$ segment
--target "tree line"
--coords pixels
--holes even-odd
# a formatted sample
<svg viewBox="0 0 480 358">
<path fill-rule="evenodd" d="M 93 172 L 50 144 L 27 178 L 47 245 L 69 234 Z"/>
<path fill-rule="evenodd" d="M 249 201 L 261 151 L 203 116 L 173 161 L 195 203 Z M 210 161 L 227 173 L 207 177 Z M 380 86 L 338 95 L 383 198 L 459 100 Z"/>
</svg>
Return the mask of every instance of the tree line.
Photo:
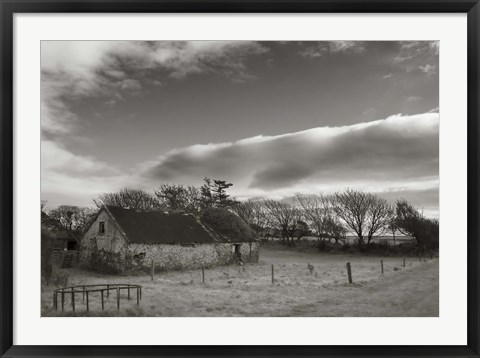
<svg viewBox="0 0 480 358">
<path fill-rule="evenodd" d="M 340 242 L 346 240 L 347 233 L 353 233 L 356 237 L 358 246 L 369 245 L 374 237 L 390 232 L 412 237 L 416 242 L 417 246 L 428 248 L 438 248 L 439 224 L 437 219 L 428 218 L 415 206 L 404 199 L 399 199 L 392 205 L 385 199 L 375 194 L 353 189 L 348 189 L 329 195 L 299 195 L 287 200 L 259 199 L 251 199 L 237 203 L 231 208 L 257 232 L 265 234 L 270 229 L 276 229 L 283 241 L 290 245 L 294 245 L 295 240 L 307 235 L 312 235 L 321 240 Z"/>
<path fill-rule="evenodd" d="M 369 245 L 374 237 L 389 232 L 400 233 L 414 238 L 419 247 L 438 248 L 439 220 L 428 218 L 416 207 L 404 199 L 399 199 L 393 205 L 378 195 L 350 188 L 330 195 L 298 195 L 292 198 L 279 200 L 258 198 L 240 201 L 228 194 L 228 190 L 233 184 L 224 180 L 204 178 L 204 184 L 199 187 L 174 184 L 163 184 L 151 194 L 141 189 L 125 188 L 115 193 L 105 193 L 93 200 L 96 208 L 89 208 L 63 205 L 49 211 L 45 216 L 56 222 L 59 227 L 72 233 L 75 237 L 79 238 L 95 218 L 97 212 L 104 205 L 147 211 L 185 212 L 200 216 L 209 208 L 217 208 L 234 212 L 259 236 L 279 236 L 287 245 L 295 245 L 295 241 L 304 236 L 312 235 L 321 240 L 333 240 L 337 243 L 345 240 L 347 233 L 354 233 L 360 246 Z M 225 217 L 221 210 L 208 212 Z"/>
</svg>

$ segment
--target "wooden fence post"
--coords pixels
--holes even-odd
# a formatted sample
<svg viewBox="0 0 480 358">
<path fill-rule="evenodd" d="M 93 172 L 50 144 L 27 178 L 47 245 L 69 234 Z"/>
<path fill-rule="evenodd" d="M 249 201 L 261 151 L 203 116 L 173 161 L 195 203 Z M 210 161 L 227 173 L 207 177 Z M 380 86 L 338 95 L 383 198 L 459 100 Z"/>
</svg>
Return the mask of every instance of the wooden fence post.
<svg viewBox="0 0 480 358">
<path fill-rule="evenodd" d="M 72 310 L 75 311 L 75 296 L 74 289 L 72 286 L 71 300 L 72 306 Z"/>
<path fill-rule="evenodd" d="M 104 292 L 105 291 L 101 290 L 101 300 L 102 310 L 104 310 Z"/>
<path fill-rule="evenodd" d="M 89 293 L 87 290 L 86 295 L 86 310 L 89 311 Z"/>
<path fill-rule="evenodd" d="M 153 282 L 154 278 L 154 269 L 155 271 L 154 266 L 154 262 L 152 259 L 151 266 L 151 279 Z"/>
<path fill-rule="evenodd" d="M 271 276 L 272 284 L 274 284 L 274 266 L 272 263 L 271 268 Z"/>
<path fill-rule="evenodd" d="M 86 300 L 85 299 L 85 286 L 83 286 L 82 301 Z"/>
<path fill-rule="evenodd" d="M 204 268 L 203 265 L 201 269 L 202 271 L 202 283 L 205 283 L 205 275 Z"/>
<path fill-rule="evenodd" d="M 383 276 L 384 272 L 383 260 L 383 258 L 381 261 L 381 273 Z"/>
<path fill-rule="evenodd" d="M 130 302 L 130 286 L 129 284 L 127 289 L 128 295 L 128 299 Z"/>
<path fill-rule="evenodd" d="M 403 259 L 403 266 L 405 269 L 406 266 L 406 262 L 404 257 Z"/>
<path fill-rule="evenodd" d="M 137 299 L 137 307 L 139 305 L 139 301 L 140 297 L 139 292 L 139 288 L 138 285 L 136 289 Z"/>
<path fill-rule="evenodd" d="M 111 286 L 107 285 L 107 300 L 109 297 L 109 290 L 110 292 L 109 287 Z"/>
<path fill-rule="evenodd" d="M 56 304 L 57 299 L 56 301 L 57 296 L 56 298 L 56 293 L 54 290 L 53 299 L 53 306 L 55 310 L 57 309 Z"/>
<path fill-rule="evenodd" d="M 117 294 L 117 310 L 121 309 L 120 308 L 120 288 L 117 286 L 116 290 Z"/>
<path fill-rule="evenodd" d="M 351 266 L 350 262 L 347 262 L 346 266 L 347 270 L 348 277 L 348 281 L 350 284 L 354 281 L 352 279 Z"/>
<path fill-rule="evenodd" d="M 62 287 L 61 296 L 61 303 L 62 313 L 64 310 L 64 290 Z"/>
</svg>

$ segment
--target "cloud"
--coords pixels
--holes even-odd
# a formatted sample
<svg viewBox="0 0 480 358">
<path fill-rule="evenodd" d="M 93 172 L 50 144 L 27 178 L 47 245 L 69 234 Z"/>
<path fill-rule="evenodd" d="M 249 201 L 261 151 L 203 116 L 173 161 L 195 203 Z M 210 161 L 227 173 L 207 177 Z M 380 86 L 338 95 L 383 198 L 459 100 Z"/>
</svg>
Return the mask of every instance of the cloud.
<svg viewBox="0 0 480 358">
<path fill-rule="evenodd" d="M 42 140 L 42 197 L 48 198 L 51 206 L 68 202 L 86 205 L 100 193 L 117 190 L 124 186 L 132 186 L 147 189 L 155 188 L 161 183 L 180 183 L 188 185 L 199 185 L 205 176 L 233 181 L 232 194 L 240 198 L 257 197 L 285 198 L 296 194 L 327 193 L 352 187 L 374 192 L 392 201 L 403 197 L 424 209 L 429 216 L 438 216 L 438 145 L 439 113 L 426 113 L 412 116 L 395 115 L 381 120 L 340 127 L 320 127 L 298 132 L 272 136 L 261 135 L 232 142 L 199 144 L 170 151 L 127 172 L 122 171 L 92 157 L 76 155 L 54 141 Z"/>
<path fill-rule="evenodd" d="M 307 57 L 312 58 L 324 56 L 330 54 L 342 53 L 351 54 L 357 54 L 362 53 L 365 49 L 365 43 L 361 41 L 323 41 L 314 43 L 313 45 L 306 46 L 300 53 L 303 57 Z"/>
<path fill-rule="evenodd" d="M 420 70 L 428 75 L 432 75 L 436 73 L 436 65 L 427 64 L 430 63 L 438 63 L 439 47 L 439 41 L 402 41 L 400 45 L 398 52 L 393 58 L 393 63 L 399 66 L 408 72 L 416 71 Z"/>
<path fill-rule="evenodd" d="M 95 175 L 99 173 L 110 173 L 113 175 L 118 174 L 105 163 L 98 161 L 92 157 L 75 155 L 54 141 L 48 140 L 43 140 L 41 144 L 42 164 L 42 169 L 46 172 L 66 172 L 76 173 L 81 176 Z"/>
<path fill-rule="evenodd" d="M 383 78 L 381 79 L 387 79 L 392 77 L 392 74 L 390 73 L 381 77 Z"/>
<path fill-rule="evenodd" d="M 62 145 L 52 140 L 42 139 L 41 144 L 41 193 L 42 199 L 46 199 L 51 207 L 65 204 L 91 206 L 93 200 L 101 193 L 119 191 L 122 187 L 130 186 L 150 191 L 155 187 L 138 175 L 142 167 L 134 167 L 127 171 L 119 169 L 94 157 L 75 154 Z"/>
<path fill-rule="evenodd" d="M 436 67 L 437 66 L 428 64 L 424 66 L 418 66 L 419 69 L 428 76 L 430 76 L 436 73 Z"/>
<path fill-rule="evenodd" d="M 67 147 L 61 144 L 75 137 L 75 131 L 81 123 L 81 119 L 72 108 L 72 104 L 79 100 L 92 97 L 100 98 L 106 106 L 114 106 L 128 96 L 137 96 L 144 92 L 148 86 L 163 86 L 168 79 L 179 79 L 193 74 L 208 73 L 219 75 L 236 82 L 243 82 L 255 79 L 245 64 L 246 57 L 263 53 L 268 50 L 255 42 L 241 41 L 229 42 L 223 41 L 165 42 L 115 41 L 41 41 L 41 110 L 42 144 L 42 195 L 63 197 L 84 202 L 103 192 L 117 189 L 123 185 L 133 184 L 141 186 L 143 182 L 130 173 L 122 173 L 95 158 L 73 154 Z M 160 78 L 159 72 L 165 77 Z"/>
<path fill-rule="evenodd" d="M 398 54 L 394 58 L 394 62 L 399 63 L 414 59 L 415 58 L 424 55 L 424 53 L 430 49 L 429 43 L 420 41 L 404 41 L 400 43 L 400 48 Z"/>
<path fill-rule="evenodd" d="M 91 200 L 101 193 L 117 189 L 129 183 L 132 179 L 128 174 L 122 173 L 113 167 L 92 157 L 86 156 L 76 155 L 61 145 L 51 140 L 42 140 L 41 145 L 41 184 L 42 198 L 48 198 L 50 205 L 68 204 L 64 200 L 71 200 L 72 204 L 88 205 L 91 204 Z M 58 202 L 55 199 L 62 200 Z"/>
<path fill-rule="evenodd" d="M 211 73 L 223 76 L 234 82 L 244 82 L 252 80 L 256 77 L 249 71 L 245 63 L 248 56 L 262 54 L 269 50 L 257 43 L 246 41 L 195 41 L 191 42 L 185 41 L 146 42 L 134 41 L 42 41 L 41 48 L 42 94 L 41 102 L 42 108 L 42 131 L 52 134 L 65 134 L 73 131 L 79 120 L 70 107 L 71 102 L 84 97 L 102 97 L 108 105 L 112 105 L 128 96 L 141 94 L 145 86 L 158 86 L 164 84 L 164 78 L 160 78 L 160 73 L 168 78 L 183 78 L 192 74 Z"/>
<path fill-rule="evenodd" d="M 144 175 L 154 182 L 179 182 L 187 184 L 195 184 L 205 176 L 233 181 L 236 194 L 243 197 L 259 195 L 277 197 L 292 195 L 296 193 L 315 193 L 340 189 L 350 186 L 365 188 L 372 191 L 383 191 L 401 186 L 409 185 L 414 189 L 422 184 L 438 181 L 438 144 L 439 116 L 437 112 L 409 116 L 396 115 L 380 120 L 341 127 L 319 127 L 300 132 L 274 136 L 258 136 L 233 142 L 198 145 L 173 150 L 146 164 Z"/>
<path fill-rule="evenodd" d="M 362 112 L 361 116 L 365 121 L 365 119 L 378 118 L 377 114 L 379 113 L 378 109 L 373 107 L 371 107 Z"/>
<path fill-rule="evenodd" d="M 437 180 L 430 183 L 425 183 L 428 185 L 417 185 L 417 187 L 402 186 L 390 188 L 386 190 L 377 192 L 377 194 L 392 203 L 399 199 L 405 199 L 414 205 L 426 215 L 430 217 L 438 217 L 439 215 L 438 209 L 439 201 L 439 184 Z"/>
</svg>

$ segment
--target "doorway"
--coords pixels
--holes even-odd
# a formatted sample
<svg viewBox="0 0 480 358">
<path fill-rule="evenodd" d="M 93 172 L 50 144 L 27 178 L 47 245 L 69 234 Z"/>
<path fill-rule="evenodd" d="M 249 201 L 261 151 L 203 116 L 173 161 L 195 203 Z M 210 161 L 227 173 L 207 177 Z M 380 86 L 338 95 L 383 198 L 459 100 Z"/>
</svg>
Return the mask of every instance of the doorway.
<svg viewBox="0 0 480 358">
<path fill-rule="evenodd" d="M 234 260 L 237 261 L 241 261 L 241 255 L 240 246 L 242 245 L 238 244 L 234 244 Z"/>
</svg>

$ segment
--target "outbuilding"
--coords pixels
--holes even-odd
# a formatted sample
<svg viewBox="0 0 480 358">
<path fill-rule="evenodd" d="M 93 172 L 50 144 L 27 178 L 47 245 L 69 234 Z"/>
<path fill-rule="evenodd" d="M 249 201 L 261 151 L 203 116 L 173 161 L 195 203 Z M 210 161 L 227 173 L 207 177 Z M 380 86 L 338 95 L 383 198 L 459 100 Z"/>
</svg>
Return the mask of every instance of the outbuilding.
<svg viewBox="0 0 480 358">
<path fill-rule="evenodd" d="M 221 234 L 201 222 L 198 218 L 191 214 L 177 213 L 169 213 L 154 211 L 141 211 L 110 206 L 104 206 L 93 223 L 86 232 L 81 243 L 80 254 L 81 265 L 103 272 L 127 272 L 150 269 L 152 262 L 156 269 L 161 271 L 190 269 L 235 263 L 258 262 L 258 241 L 251 236 L 242 238 L 230 236 L 224 232 Z"/>
</svg>

